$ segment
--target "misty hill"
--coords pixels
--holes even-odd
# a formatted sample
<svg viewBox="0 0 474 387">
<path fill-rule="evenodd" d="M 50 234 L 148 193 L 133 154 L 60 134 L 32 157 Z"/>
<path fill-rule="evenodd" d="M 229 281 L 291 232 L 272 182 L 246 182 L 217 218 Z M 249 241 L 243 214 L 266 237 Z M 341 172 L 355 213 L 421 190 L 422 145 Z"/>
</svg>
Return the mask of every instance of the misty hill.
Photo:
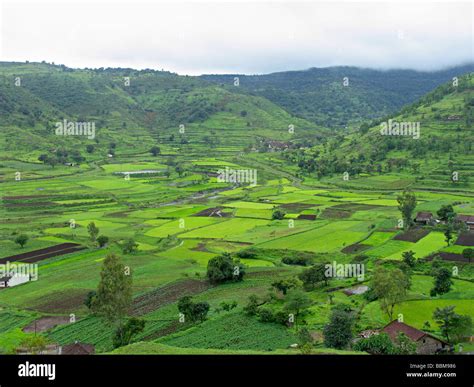
<svg viewBox="0 0 474 387">
<path fill-rule="evenodd" d="M 221 85 L 234 92 L 247 93 L 264 97 L 281 106 L 292 114 L 309 120 L 323 126 L 339 128 L 368 119 L 379 117 L 396 112 L 405 105 L 412 103 L 438 86 L 457 76 L 474 71 L 474 64 L 470 64 L 439 71 L 429 72 L 424 72 L 409 70 L 389 70 L 383 71 L 351 67 L 340 67 L 314 68 L 303 71 L 291 71 L 260 75 L 205 75 L 201 78 Z M 234 86 L 234 77 L 239 77 L 239 87 Z"/>
</svg>

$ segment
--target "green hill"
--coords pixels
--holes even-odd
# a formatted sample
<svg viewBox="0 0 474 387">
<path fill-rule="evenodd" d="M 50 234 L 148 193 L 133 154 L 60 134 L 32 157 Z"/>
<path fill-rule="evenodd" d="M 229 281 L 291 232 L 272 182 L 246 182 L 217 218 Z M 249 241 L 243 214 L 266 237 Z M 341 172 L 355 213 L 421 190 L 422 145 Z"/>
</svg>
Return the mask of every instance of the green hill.
<svg viewBox="0 0 474 387">
<path fill-rule="evenodd" d="M 309 150 L 300 150 L 290 153 L 287 157 L 299 165 L 304 173 L 315 174 L 338 184 L 354 185 L 365 184 L 371 187 L 376 179 L 387 182 L 400 181 L 402 186 L 392 186 L 392 188 L 403 188 L 403 184 L 418 187 L 430 187 L 448 189 L 473 189 L 474 185 L 472 181 L 474 160 L 472 149 L 474 137 L 474 77 L 472 73 L 459 78 L 458 86 L 448 83 L 441 86 L 415 103 L 403 109 L 398 113 L 361 126 L 360 130 L 346 137 L 339 135 L 325 144 L 317 146 Z M 405 129 L 406 135 L 399 134 L 394 130 L 397 126 Z M 342 183 L 341 175 L 347 171 L 350 178 Z M 392 127 L 391 133 L 382 132 L 382 127 Z M 414 132 L 410 134 L 408 127 L 413 127 Z M 458 179 L 452 177 L 456 171 Z"/>
<path fill-rule="evenodd" d="M 201 78 L 217 83 L 235 92 L 239 92 L 262 96 L 274 102 L 293 114 L 326 127 L 340 128 L 369 119 L 395 113 L 405 105 L 412 103 L 441 84 L 450 80 L 455 76 L 459 76 L 474 70 L 474 65 L 470 64 L 449 69 L 431 72 L 425 72 L 409 70 L 378 70 L 349 67 L 314 68 L 303 71 L 291 71 L 260 75 L 205 75 Z M 235 77 L 239 77 L 239 87 L 233 87 Z"/>
</svg>

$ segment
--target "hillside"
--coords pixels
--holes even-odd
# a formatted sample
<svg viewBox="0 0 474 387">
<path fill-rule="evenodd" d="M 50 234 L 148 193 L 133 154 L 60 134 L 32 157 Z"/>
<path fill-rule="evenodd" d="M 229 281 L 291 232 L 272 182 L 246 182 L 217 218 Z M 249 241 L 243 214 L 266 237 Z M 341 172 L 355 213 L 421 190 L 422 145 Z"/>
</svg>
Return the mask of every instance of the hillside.
<svg viewBox="0 0 474 387">
<path fill-rule="evenodd" d="M 301 170 L 337 184 L 373 186 L 379 184 L 380 188 L 402 188 L 406 186 L 472 190 L 474 188 L 472 168 L 474 161 L 472 146 L 474 139 L 474 77 L 472 73 L 459 78 L 459 86 L 453 86 L 452 82 L 442 85 L 413 104 L 404 108 L 400 112 L 363 125 L 358 132 L 345 137 L 339 136 L 324 145 L 317 146 L 310 150 L 297 150 L 286 156 L 299 165 Z M 384 125 L 389 126 L 391 121 L 392 129 L 397 124 L 419 127 L 419 132 L 412 135 L 382 135 L 381 129 Z M 341 183 L 341 175 L 347 171 L 350 176 L 349 181 Z M 452 181 L 453 172 L 458 172 L 458 180 Z"/>
<path fill-rule="evenodd" d="M 392 70 L 382 71 L 350 67 L 313 68 L 305 71 L 291 71 L 260 75 L 205 75 L 201 78 L 221 85 L 235 92 L 241 92 L 262 96 L 274 102 L 293 114 L 326 127 L 340 128 L 366 120 L 394 113 L 404 105 L 412 103 L 441 84 L 461 75 L 474 70 L 474 65 L 470 64 L 445 70 L 432 72 L 423 72 L 408 70 Z M 235 76 L 239 78 L 239 87 L 233 86 Z M 347 87 L 342 83 L 347 77 Z"/>
<path fill-rule="evenodd" d="M 56 123 L 65 120 L 77 122 L 91 122 L 95 124 L 96 134 L 92 140 L 76 136 L 73 141 L 78 151 L 86 158 L 85 147 L 90 144 L 101 151 L 102 157 L 106 156 L 112 142 L 119 148 L 126 148 L 139 139 L 148 146 L 159 144 L 173 148 L 179 148 L 183 146 L 220 145 L 243 150 L 246 146 L 255 145 L 256 136 L 272 139 L 294 139 L 310 131 L 313 137 L 323 134 L 325 130 L 308 121 L 294 117 L 283 109 L 262 97 L 235 94 L 198 78 L 178 75 L 163 71 L 122 69 L 73 70 L 66 67 L 40 63 L 0 63 L 0 112 L 2 116 L 0 140 L 6 152 L 37 151 L 59 147 L 71 147 L 71 139 L 54 135 Z M 290 135 L 287 130 L 291 124 L 296 130 L 296 135 Z"/>
</svg>

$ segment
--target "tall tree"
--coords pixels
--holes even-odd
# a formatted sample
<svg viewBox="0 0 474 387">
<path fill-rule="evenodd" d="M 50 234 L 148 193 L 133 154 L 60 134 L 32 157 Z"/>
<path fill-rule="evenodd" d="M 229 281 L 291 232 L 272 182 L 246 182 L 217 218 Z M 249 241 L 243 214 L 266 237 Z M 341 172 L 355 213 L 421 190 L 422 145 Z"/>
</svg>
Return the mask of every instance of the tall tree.
<svg viewBox="0 0 474 387">
<path fill-rule="evenodd" d="M 381 309 L 389 316 L 390 320 L 393 320 L 394 309 L 396 304 L 401 302 L 406 298 L 407 290 L 410 284 L 409 279 L 400 269 L 389 270 L 379 266 L 374 272 L 372 280 L 372 288 L 380 303 Z"/>
<path fill-rule="evenodd" d="M 414 193 L 410 191 L 405 191 L 397 197 L 398 204 L 398 208 L 401 213 L 403 221 L 403 227 L 406 231 L 410 228 L 413 222 L 412 215 L 413 217 L 413 211 L 415 210 L 417 203 L 416 197 Z"/>
<path fill-rule="evenodd" d="M 132 303 L 132 277 L 131 273 L 121 262 L 117 255 L 112 253 L 107 255 L 103 263 L 100 281 L 98 286 L 97 293 L 92 306 L 93 311 L 113 323 L 121 322 L 123 318 L 127 315 Z"/>
<path fill-rule="evenodd" d="M 91 241 L 95 241 L 99 233 L 99 228 L 97 227 L 96 226 L 94 222 L 90 222 L 87 227 L 87 228 Z"/>
</svg>

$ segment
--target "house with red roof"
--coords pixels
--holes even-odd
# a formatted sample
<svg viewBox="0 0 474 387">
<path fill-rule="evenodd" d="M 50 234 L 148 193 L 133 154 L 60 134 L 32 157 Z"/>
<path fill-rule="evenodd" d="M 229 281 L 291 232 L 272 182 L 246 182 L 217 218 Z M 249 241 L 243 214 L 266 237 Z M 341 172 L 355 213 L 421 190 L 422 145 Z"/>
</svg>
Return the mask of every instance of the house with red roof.
<svg viewBox="0 0 474 387">
<path fill-rule="evenodd" d="M 394 343 L 399 333 L 404 333 L 409 338 L 417 344 L 417 354 L 434 354 L 441 352 L 449 351 L 451 348 L 450 344 L 436 337 L 397 320 L 394 320 L 381 329 L 380 333 L 386 333 Z"/>
</svg>

